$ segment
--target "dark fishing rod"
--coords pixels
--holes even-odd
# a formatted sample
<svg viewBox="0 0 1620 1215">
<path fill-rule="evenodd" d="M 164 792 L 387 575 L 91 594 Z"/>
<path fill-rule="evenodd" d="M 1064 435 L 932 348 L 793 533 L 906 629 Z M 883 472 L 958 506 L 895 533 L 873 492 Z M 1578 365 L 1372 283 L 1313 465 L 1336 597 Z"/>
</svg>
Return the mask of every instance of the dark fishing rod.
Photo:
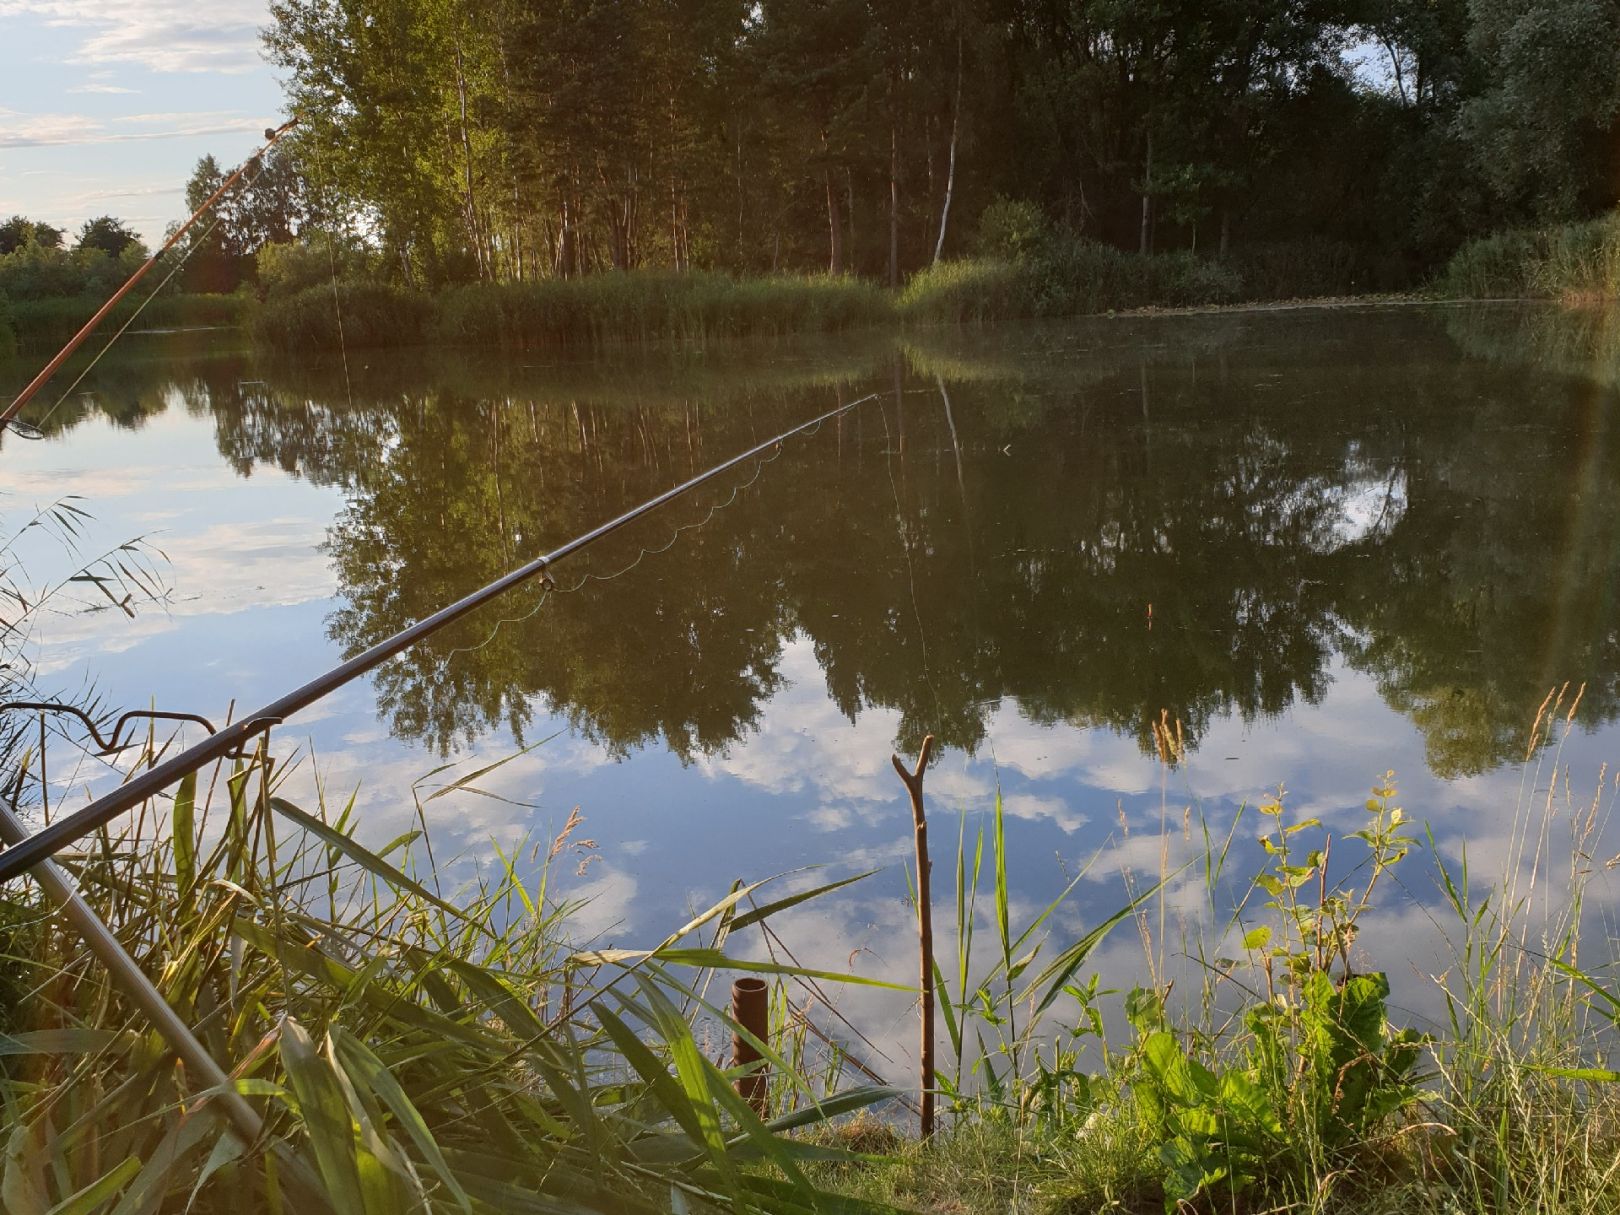
<svg viewBox="0 0 1620 1215">
<path fill-rule="evenodd" d="M 243 747 L 249 740 L 514 587 L 545 572 L 556 563 L 792 437 L 878 398 L 875 392 L 827 412 L 783 432 L 675 486 L 524 565 L 377 644 L 158 765 L 151 768 L 73 814 L 56 820 L 23 842 L 0 852 L 0 885 L 9 881 L 194 771 Z"/>
<path fill-rule="evenodd" d="M 175 246 L 192 226 L 253 166 L 300 120 L 295 116 L 278 128 L 265 130 L 266 142 L 227 178 L 211 196 L 183 223 L 170 235 L 167 241 L 132 274 L 7 407 L 0 414 L 0 429 L 4 428 L 43 387 L 116 306 L 152 268 L 162 256 Z"/>
</svg>

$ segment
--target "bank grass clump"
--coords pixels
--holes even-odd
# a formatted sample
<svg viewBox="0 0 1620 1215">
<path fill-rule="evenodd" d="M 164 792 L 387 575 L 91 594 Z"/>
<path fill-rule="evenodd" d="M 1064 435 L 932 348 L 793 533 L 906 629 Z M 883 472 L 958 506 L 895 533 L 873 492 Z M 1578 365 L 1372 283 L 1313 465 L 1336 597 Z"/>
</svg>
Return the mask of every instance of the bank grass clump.
<svg viewBox="0 0 1620 1215">
<path fill-rule="evenodd" d="M 143 296 L 138 292 L 119 303 L 97 330 L 103 343 L 134 317 L 129 333 L 195 328 L 221 328 L 241 326 L 253 304 L 246 294 L 219 295 L 160 292 L 142 306 Z M 6 307 L 18 350 L 33 353 L 56 349 L 72 337 L 106 302 L 105 296 L 50 296 L 12 300 Z"/>
<path fill-rule="evenodd" d="M 448 291 L 437 300 L 435 337 L 450 343 L 508 347 L 595 347 L 614 342 L 700 342 L 717 339 L 842 331 L 872 325 L 888 318 L 888 302 L 881 289 L 856 278 L 813 275 L 737 279 L 716 272 L 644 270 L 522 283 L 468 285 Z"/>
<path fill-rule="evenodd" d="M 802 1170 L 810 1144 L 789 1132 L 886 1100 L 891 1091 L 876 1085 L 815 1092 L 770 1040 L 749 1038 L 789 1088 L 780 1115 L 755 1111 L 734 1092 L 735 1074 L 712 1048 L 738 1030 L 704 992 L 717 967 L 780 973 L 782 969 L 727 957 L 727 933 L 768 919 L 776 907 L 760 884 L 743 885 L 646 950 L 575 949 L 565 929 L 576 904 L 556 888 L 555 867 L 569 862 L 577 816 L 555 837 L 482 858 L 459 887 L 440 885 L 452 859 L 418 869 L 432 792 L 416 791 L 417 827 L 371 849 L 355 840 L 355 799 L 306 811 L 284 799 L 262 756 L 183 779 L 167 806 L 148 804 L 117 831 L 100 830 L 61 861 L 73 880 L 264 1120 L 264 1132 L 251 1143 L 217 1117 L 220 1102 L 181 1065 L 30 884 L 13 884 L 0 897 L 4 982 L 25 989 L 0 1040 L 0 1097 L 5 1143 L 0 1186 L 7 1212 L 322 1212 L 387 1215 L 403 1212 L 664 1212 L 671 1209 L 806 1212 L 831 1208 Z M 31 785 L 34 757 L 21 755 L 16 788 Z M 884 1210 L 879 1204 L 843 1201 L 837 1210 Z M 465 792 L 472 776 L 439 788 Z M 136 771 L 163 749 L 152 743 Z M 780 901 L 796 906 L 816 890 Z"/>
<path fill-rule="evenodd" d="M 1620 212 L 1585 222 L 1512 230 L 1468 242 L 1452 257 L 1437 281 L 1437 292 L 1451 298 L 1484 299 L 1553 299 L 1574 302 L 1611 300 L 1620 295 Z"/>
<path fill-rule="evenodd" d="M 1549 693 L 1532 729 L 1525 768 L 1524 795 L 1511 820 L 1511 849 L 1484 883 L 1463 847 L 1443 844 L 1403 810 L 1390 772 L 1344 826 L 1291 812 L 1283 789 L 1236 816 L 1222 836 L 1191 815 L 1165 834 L 1203 844 L 1180 871 L 1162 859 L 1158 881 L 1126 909 L 1141 933 L 1147 981 L 1122 992 L 1100 991 L 1096 977 L 1073 976 L 1054 1005 L 1020 979 L 1042 963 L 1004 909 L 1000 811 L 992 822 L 989 914 L 975 892 L 985 837 L 961 833 L 957 864 L 957 957 L 941 961 L 935 984 L 951 1047 L 940 1080 L 946 1119 L 931 1143 L 899 1143 L 884 1161 L 843 1164 L 822 1173 L 850 1192 L 926 1212 L 1313 1212 L 1321 1215 L 1608 1212 L 1620 1202 L 1620 1074 L 1610 1062 L 1620 1007 L 1610 950 L 1580 945 L 1594 843 L 1620 789 L 1606 768 L 1586 793 L 1576 790 L 1559 756 L 1580 699 L 1568 686 Z M 1392 931 L 1403 931 L 1418 987 L 1439 996 L 1428 1016 L 1410 1010 L 1376 962 Z M 1166 915 L 1165 901 L 1205 908 L 1190 933 Z M 1248 821 L 1262 859 L 1247 879 L 1230 866 L 1248 852 Z M 1178 743 L 1160 749 L 1168 768 L 1177 764 Z M 967 1068 L 950 1060 L 967 1042 Z M 974 923 L 990 957 L 974 949 Z M 1434 956 L 1411 951 L 1425 937 Z"/>
<path fill-rule="evenodd" d="M 902 318 L 920 324 L 993 323 L 1019 319 L 1093 314 L 1152 306 L 1183 307 L 1228 303 L 1243 297 L 1243 284 L 1231 266 L 1186 252 L 1144 255 L 1122 251 L 1091 240 L 1064 236 L 1049 238 L 1022 256 L 975 258 L 937 264 L 916 274 L 901 292 L 896 304 Z"/>
<path fill-rule="evenodd" d="M 251 315 L 250 332 L 255 340 L 275 349 L 336 351 L 348 347 L 360 348 L 419 344 L 430 337 L 434 305 L 429 296 L 398 286 L 375 280 L 351 280 L 306 287 L 285 295 L 271 296 L 258 305 Z"/>
</svg>

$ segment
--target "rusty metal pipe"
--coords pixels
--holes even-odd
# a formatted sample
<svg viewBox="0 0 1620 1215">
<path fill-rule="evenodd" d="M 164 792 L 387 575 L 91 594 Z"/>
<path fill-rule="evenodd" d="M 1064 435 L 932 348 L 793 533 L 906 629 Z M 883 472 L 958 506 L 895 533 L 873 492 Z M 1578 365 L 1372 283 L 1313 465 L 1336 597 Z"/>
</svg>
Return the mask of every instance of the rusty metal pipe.
<svg viewBox="0 0 1620 1215">
<path fill-rule="evenodd" d="M 736 979 L 732 986 L 732 1020 L 759 1041 L 767 1040 L 769 1028 L 769 989 L 765 980 L 753 976 Z M 735 1080 L 736 1091 L 762 1119 L 766 1115 L 769 1077 L 766 1067 L 760 1067 Z M 759 1062 L 762 1057 L 756 1048 L 742 1034 L 733 1032 L 733 1065 L 740 1067 Z"/>
</svg>

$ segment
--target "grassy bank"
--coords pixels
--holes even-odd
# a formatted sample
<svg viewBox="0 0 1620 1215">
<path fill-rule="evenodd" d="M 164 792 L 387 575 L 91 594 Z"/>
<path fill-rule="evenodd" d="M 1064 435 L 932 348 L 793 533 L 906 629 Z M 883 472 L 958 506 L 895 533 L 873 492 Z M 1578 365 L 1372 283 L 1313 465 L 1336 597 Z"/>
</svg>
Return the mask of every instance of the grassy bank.
<svg viewBox="0 0 1620 1215">
<path fill-rule="evenodd" d="M 96 838 L 68 864 L 86 893 L 267 1120 L 261 1141 L 244 1146 L 205 1115 L 209 1102 L 36 897 L 11 889 L 0 904 L 5 984 L 28 995 L 10 1005 L 0 1088 L 9 1148 L 0 1181 L 10 1211 L 495 1211 L 1102 1211 L 1604 1213 L 1620 1202 L 1620 1075 L 1606 1065 L 1617 1013 L 1606 951 L 1580 937 L 1590 847 L 1615 795 L 1614 781 L 1578 797 L 1547 740 L 1570 727 L 1574 705 L 1550 696 L 1535 726 L 1526 788 L 1552 787 L 1516 813 L 1504 880 L 1488 883 L 1413 823 L 1386 777 L 1341 834 L 1291 812 L 1279 793 L 1216 833 L 1195 818 L 1175 836 L 1203 840 L 1186 865 L 1127 882 L 1127 906 L 1079 931 L 1062 907 L 1083 873 L 1049 905 L 1019 919 L 1000 804 L 934 863 L 954 894 L 938 900 L 935 972 L 940 1133 L 924 1145 L 889 1088 L 838 1088 L 841 1052 L 814 1056 L 793 966 L 758 964 L 773 984 L 768 1110 L 757 1118 L 715 1059 L 734 1028 L 704 995 L 713 978 L 749 966 L 746 940 L 770 916 L 791 947 L 791 910 L 810 898 L 844 898 L 834 884 L 781 897 L 744 886 L 646 950 L 570 949 L 570 903 L 550 874 L 572 859 L 577 825 L 493 858 L 462 888 L 439 885 L 457 862 L 425 851 L 432 790 L 414 791 L 418 828 L 372 851 L 352 840 L 353 807 L 307 813 L 281 799 L 256 763 L 184 783 L 158 823 L 152 806 L 122 835 Z M 1432 931 L 1441 1014 L 1420 1025 L 1397 1005 L 1376 962 L 1392 931 Z M 1126 993 L 1104 990 L 1093 970 L 1098 948 L 1136 928 L 1146 980 Z M 1228 871 L 1258 835 L 1265 863 L 1249 877 Z M 1169 731 L 1160 740 L 1167 771 L 1180 763 Z M 470 792 L 476 773 L 442 787 Z"/>
<path fill-rule="evenodd" d="M 714 966 L 747 966 L 724 956 L 725 938 L 771 916 L 768 891 L 744 886 L 645 951 L 569 952 L 565 925 L 573 906 L 550 887 L 551 864 L 573 863 L 575 819 L 555 838 L 485 857 L 459 889 L 439 885 L 454 857 L 416 873 L 417 831 L 372 851 L 352 840 L 353 807 L 307 813 L 277 797 L 259 762 L 184 780 L 158 824 L 150 805 L 119 835 L 102 834 L 66 864 L 83 891 L 264 1120 L 264 1132 L 247 1144 L 218 1120 L 208 1089 L 186 1071 L 39 897 L 11 886 L 0 901 L 6 989 L 24 991 L 0 1040 L 0 1102 L 6 1146 L 0 1190 L 12 1215 L 179 1210 L 393 1215 L 402 1211 L 661 1212 L 674 1203 L 739 1210 L 812 1211 L 824 1200 L 800 1167 L 811 1145 L 784 1132 L 880 1101 L 889 1091 L 871 1086 L 834 1093 L 801 1078 L 774 1100 L 786 1113 L 768 1126 L 733 1092 L 734 1077 L 711 1062 L 703 1025 L 732 1029 L 703 996 Z M 759 1041 L 780 1077 L 803 1077 L 803 1070 Z M 416 812 L 425 826 L 431 792 L 417 792 Z"/>
<path fill-rule="evenodd" d="M 13 346 L 24 353 L 47 352 L 63 344 L 104 304 L 106 296 L 50 296 L 38 298 L 7 301 L 0 309 L 0 343 L 5 343 L 4 331 L 9 329 Z M 244 295 L 209 295 L 161 293 L 142 309 L 131 331 L 199 327 L 229 327 L 243 324 L 252 301 Z M 134 313 L 139 304 L 139 296 L 124 300 L 102 323 L 97 335 L 107 341 Z"/>
<path fill-rule="evenodd" d="M 616 342 L 701 342 L 717 339 L 839 332 L 869 326 L 960 324 L 1104 313 L 1148 306 L 1184 307 L 1371 289 L 1381 282 L 1361 252 L 1340 245 L 1306 242 L 1248 248 L 1222 260 L 1183 252 L 1143 256 L 1078 238 L 1043 234 L 1013 249 L 998 245 L 980 257 L 942 263 L 917 273 L 898 294 L 856 278 L 819 275 L 736 278 L 721 273 L 644 270 L 538 282 L 464 285 L 430 296 L 374 281 L 329 282 L 271 295 L 252 316 L 251 327 L 258 341 L 280 349 L 335 349 L 341 342 L 353 346 L 440 343 L 504 348 L 597 347 Z"/>
<path fill-rule="evenodd" d="M 1451 298 L 1483 299 L 1544 298 L 1574 302 L 1611 300 L 1620 296 L 1620 215 L 1609 215 L 1591 221 L 1536 229 L 1514 230 L 1469 242 L 1455 254 L 1437 281 L 1437 291 Z"/>
<path fill-rule="evenodd" d="M 388 345 L 426 342 L 510 348 L 599 346 L 612 342 L 685 341 L 836 332 L 891 320 L 893 310 L 886 294 L 872 284 L 855 279 L 813 276 L 736 279 L 718 273 L 640 271 L 523 283 L 466 285 L 430 297 L 381 283 L 325 284 L 267 300 L 252 317 L 252 333 L 263 344 L 282 349 L 336 348 L 340 341 L 352 345 Z"/>
</svg>

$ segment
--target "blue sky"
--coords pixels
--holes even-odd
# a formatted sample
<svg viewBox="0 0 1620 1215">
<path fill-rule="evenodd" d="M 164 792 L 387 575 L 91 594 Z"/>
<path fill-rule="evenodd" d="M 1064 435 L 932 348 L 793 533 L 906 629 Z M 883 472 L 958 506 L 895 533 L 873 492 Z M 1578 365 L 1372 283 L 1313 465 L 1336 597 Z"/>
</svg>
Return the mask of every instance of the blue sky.
<svg viewBox="0 0 1620 1215">
<path fill-rule="evenodd" d="M 269 21 L 267 0 L 0 0 L 0 218 L 19 212 L 75 231 L 86 218 L 108 213 L 123 219 L 150 244 L 161 239 L 166 223 L 183 217 L 183 186 L 198 158 L 211 151 L 223 165 L 235 165 L 262 142 L 261 131 L 282 120 L 280 88 L 260 54 L 259 29 Z"/>
</svg>

